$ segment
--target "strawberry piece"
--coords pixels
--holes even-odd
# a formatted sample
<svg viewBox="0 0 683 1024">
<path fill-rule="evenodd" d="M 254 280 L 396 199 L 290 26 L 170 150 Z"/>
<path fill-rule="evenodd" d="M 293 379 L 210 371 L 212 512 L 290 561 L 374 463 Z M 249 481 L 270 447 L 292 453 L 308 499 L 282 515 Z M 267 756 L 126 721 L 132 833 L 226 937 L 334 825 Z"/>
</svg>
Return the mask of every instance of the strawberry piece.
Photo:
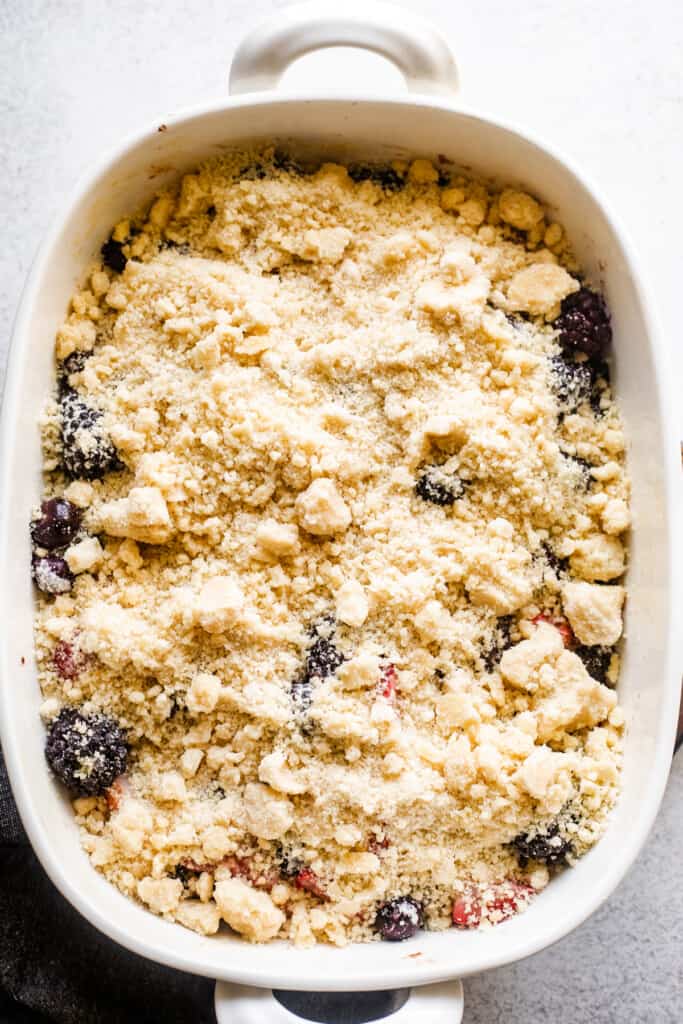
<svg viewBox="0 0 683 1024">
<path fill-rule="evenodd" d="M 542 622 L 548 623 L 556 628 L 561 636 L 565 647 L 569 648 L 573 647 L 576 641 L 572 630 L 568 622 L 563 618 L 554 619 L 542 612 L 531 620 L 534 625 L 538 625 Z"/>
<path fill-rule="evenodd" d="M 526 906 L 535 892 L 531 885 L 513 880 L 506 880 L 493 888 L 493 897 L 486 902 L 486 912 L 492 923 L 498 923 L 511 917 Z"/>
<path fill-rule="evenodd" d="M 205 872 L 211 872 L 215 869 L 216 865 L 215 863 L 205 862 L 197 862 L 190 858 L 185 858 L 179 863 L 189 871 L 198 874 Z"/>
<path fill-rule="evenodd" d="M 379 686 L 380 694 L 389 701 L 395 700 L 397 688 L 398 676 L 394 664 L 390 664 L 383 669 Z"/>
<path fill-rule="evenodd" d="M 310 893 L 320 899 L 325 901 L 328 897 L 317 875 L 309 868 L 303 868 L 297 874 L 295 878 L 295 883 L 296 887 Z"/>
<path fill-rule="evenodd" d="M 470 886 L 466 890 L 459 898 L 455 900 L 452 910 L 452 919 L 455 926 L 464 929 L 474 928 L 478 927 L 481 921 L 482 913 L 482 908 L 479 890 L 474 886 Z"/>
</svg>

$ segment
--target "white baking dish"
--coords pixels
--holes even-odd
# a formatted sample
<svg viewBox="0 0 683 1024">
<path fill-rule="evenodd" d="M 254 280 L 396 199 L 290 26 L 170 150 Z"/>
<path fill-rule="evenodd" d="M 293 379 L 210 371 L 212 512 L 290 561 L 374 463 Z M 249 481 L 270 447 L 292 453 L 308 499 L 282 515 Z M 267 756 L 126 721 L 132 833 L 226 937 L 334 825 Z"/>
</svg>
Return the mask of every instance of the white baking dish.
<svg viewBox="0 0 683 1024">
<path fill-rule="evenodd" d="M 607 898 L 633 862 L 655 818 L 669 768 L 679 694 L 680 662 L 675 616 L 680 603 L 678 579 L 678 443 L 671 412 L 664 350 L 627 241 L 594 191 L 566 161 L 518 129 L 462 109 L 451 99 L 456 73 L 447 47 L 429 26 L 398 8 L 363 3 L 338 16 L 322 3 L 282 11 L 243 43 L 232 66 L 232 93 L 272 88 L 289 62 L 305 51 L 332 44 L 361 46 L 388 55 L 422 95 L 375 98 L 362 95 L 305 96 L 254 92 L 188 112 L 125 143 L 84 181 L 42 247 L 27 284 L 16 324 L 8 372 L 3 414 L 0 555 L 2 560 L 0 705 L 3 747 L 18 807 L 33 846 L 54 883 L 89 920 L 115 940 L 141 954 L 182 969 L 249 986 L 342 991 L 401 988 L 456 978 L 525 957 L 569 933 Z M 603 284 L 613 314 L 615 386 L 627 426 L 634 520 L 626 626 L 627 644 L 619 689 L 628 722 L 622 797 L 605 838 L 574 869 L 559 876 L 525 913 L 488 932 L 424 933 L 405 943 L 298 950 L 280 943 L 258 948 L 226 935 L 208 939 L 159 919 L 124 897 L 94 870 L 81 850 L 69 805 L 45 768 L 32 639 L 33 597 L 29 571 L 28 516 L 41 494 L 41 461 L 37 415 L 53 383 L 53 340 L 74 285 L 116 221 L 184 170 L 240 141 L 272 138 L 333 157 L 445 154 L 460 164 L 509 183 L 521 183 L 556 209 L 590 278 Z M 441 1007 L 454 1022 L 462 1010 L 457 988 L 440 988 L 412 1000 L 393 1019 L 438 1021 Z M 250 994 L 230 1007 L 230 1020 L 297 1020 L 273 1002 L 254 1001 Z M 234 992 L 225 988 L 219 1001 L 219 1020 Z M 441 1005 L 444 992 L 456 1002 Z"/>
</svg>

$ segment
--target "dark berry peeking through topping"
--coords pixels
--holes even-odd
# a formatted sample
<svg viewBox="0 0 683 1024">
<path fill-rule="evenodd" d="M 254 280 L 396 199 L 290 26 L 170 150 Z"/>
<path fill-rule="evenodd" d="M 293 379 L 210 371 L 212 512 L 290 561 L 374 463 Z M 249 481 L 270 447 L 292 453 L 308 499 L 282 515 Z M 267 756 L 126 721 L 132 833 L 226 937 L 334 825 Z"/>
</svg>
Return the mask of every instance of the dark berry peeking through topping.
<svg viewBox="0 0 683 1024">
<path fill-rule="evenodd" d="M 576 359 L 571 352 L 565 351 L 550 358 L 549 362 L 550 376 L 550 384 L 562 413 L 574 413 L 583 404 L 588 403 L 596 416 L 602 416 L 601 398 L 604 389 L 609 380 L 609 366 L 603 361 L 592 359 Z"/>
<path fill-rule="evenodd" d="M 560 314 L 553 325 L 559 332 L 560 343 L 568 350 L 583 352 L 590 357 L 598 358 L 604 356 L 611 342 L 612 336 L 610 317 L 603 297 L 587 287 L 582 287 L 579 291 L 572 293 L 562 301 Z"/>
<path fill-rule="evenodd" d="M 542 547 L 546 562 L 551 570 L 558 576 L 563 573 L 567 572 L 569 564 L 569 559 L 558 556 L 552 547 L 548 542 L 543 542 Z"/>
<path fill-rule="evenodd" d="M 608 678 L 608 674 L 612 657 L 614 653 L 614 648 L 598 645 L 592 646 L 580 645 L 575 648 L 575 652 L 582 660 L 588 672 L 596 681 L 608 686 L 614 685 Z"/>
<path fill-rule="evenodd" d="M 576 487 L 585 490 L 589 490 L 593 479 L 591 471 L 593 467 L 588 461 L 579 457 L 562 451 L 562 455 L 566 461 L 568 466 L 576 476 Z"/>
<path fill-rule="evenodd" d="M 36 546 L 49 550 L 67 547 L 77 534 L 80 527 L 82 515 L 80 510 L 74 504 L 63 498 L 55 497 L 43 502 L 41 506 L 41 514 L 39 518 L 31 522 L 30 527 L 31 538 Z"/>
<path fill-rule="evenodd" d="M 33 556 L 31 566 L 32 577 L 39 590 L 44 593 L 54 595 L 69 592 L 73 586 L 74 578 L 65 559 L 58 555 L 52 554 L 45 556 Z"/>
<path fill-rule="evenodd" d="M 415 487 L 415 493 L 424 501 L 440 506 L 449 506 L 462 497 L 465 491 L 465 482 L 456 475 L 445 473 L 437 467 L 430 467 L 420 476 Z"/>
<path fill-rule="evenodd" d="M 127 259 L 123 252 L 123 243 L 115 240 L 111 237 L 101 246 L 101 255 L 104 266 L 110 269 L 116 273 L 122 273 L 127 263 Z"/>
<path fill-rule="evenodd" d="M 402 188 L 405 183 L 403 177 L 390 166 L 384 165 L 355 164 L 348 168 L 348 173 L 352 180 L 358 183 L 369 180 L 388 191 L 396 191 Z"/>
<path fill-rule="evenodd" d="M 334 674 L 343 662 L 344 658 L 332 639 L 324 636 L 317 635 L 308 652 L 306 667 L 306 672 L 309 677 L 316 677 L 323 679 Z"/>
<path fill-rule="evenodd" d="M 488 645 L 483 655 L 485 665 L 487 672 L 492 672 L 497 666 L 503 653 L 511 646 L 511 632 L 514 621 L 513 615 L 505 615 L 498 618 Z"/>
<path fill-rule="evenodd" d="M 568 854 L 572 852 L 571 842 L 560 834 L 558 823 L 551 823 L 544 832 L 540 831 L 532 834 L 523 833 L 515 837 L 512 841 L 520 866 L 524 868 L 532 860 L 551 865 L 564 863 Z"/>
<path fill-rule="evenodd" d="M 88 359 L 92 355 L 91 351 L 76 350 L 69 355 L 59 366 L 60 377 L 64 380 L 72 374 L 78 373 L 82 371 Z"/>
<path fill-rule="evenodd" d="M 50 726 L 45 747 L 45 756 L 52 770 L 62 783 L 73 793 L 79 795 L 101 795 L 127 768 L 128 748 L 123 731 L 114 720 L 103 714 L 85 715 L 73 708 L 63 708 Z"/>
<path fill-rule="evenodd" d="M 399 896 L 380 905 L 375 919 L 374 926 L 384 940 L 393 942 L 406 940 L 414 935 L 424 926 L 424 915 L 422 905 L 410 896 Z"/>
<path fill-rule="evenodd" d="M 99 479 L 109 472 L 121 468 L 116 449 L 102 426 L 102 414 L 88 405 L 76 391 L 69 388 L 62 394 L 60 403 L 61 415 L 62 460 L 65 471 L 69 477 L 90 480 Z"/>
</svg>

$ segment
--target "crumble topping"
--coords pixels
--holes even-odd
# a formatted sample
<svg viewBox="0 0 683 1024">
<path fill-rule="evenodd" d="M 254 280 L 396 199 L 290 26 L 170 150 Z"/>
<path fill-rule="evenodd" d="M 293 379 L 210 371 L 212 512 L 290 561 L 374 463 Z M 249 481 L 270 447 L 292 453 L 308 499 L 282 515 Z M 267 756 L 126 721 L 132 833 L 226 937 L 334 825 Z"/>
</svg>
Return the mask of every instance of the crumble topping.
<svg viewBox="0 0 683 1024">
<path fill-rule="evenodd" d="M 74 812 L 91 861 L 113 884 L 157 913 L 208 936 L 225 924 L 253 942 L 285 937 L 298 944 L 408 938 L 419 928 L 490 927 L 524 908 L 561 865 L 570 864 L 599 838 L 618 793 L 623 719 L 616 697 L 629 511 L 622 428 L 603 356 L 610 321 L 603 302 L 582 280 L 562 229 L 535 198 L 512 188 L 500 192 L 422 159 L 381 169 L 327 164 L 308 172 L 271 151 L 233 154 L 187 175 L 144 212 L 117 224 L 57 335 L 58 389 L 43 418 L 47 494 L 61 497 L 68 540 L 56 544 L 47 501 L 34 528 L 34 577 L 40 590 L 36 636 L 44 719 L 64 742 L 52 767 L 75 795 Z M 99 766 L 98 735 L 115 736 L 118 759 L 127 743 L 127 770 L 91 776 L 84 753 L 74 774 L 64 746 L 73 735 Z"/>
</svg>

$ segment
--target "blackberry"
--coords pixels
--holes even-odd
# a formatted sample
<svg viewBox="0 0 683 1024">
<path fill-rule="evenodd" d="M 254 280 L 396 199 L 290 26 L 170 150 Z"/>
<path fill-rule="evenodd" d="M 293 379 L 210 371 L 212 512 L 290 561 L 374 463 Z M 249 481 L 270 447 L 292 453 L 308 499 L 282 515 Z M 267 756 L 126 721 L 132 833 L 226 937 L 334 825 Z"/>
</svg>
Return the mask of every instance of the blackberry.
<svg viewBox="0 0 683 1024">
<path fill-rule="evenodd" d="M 415 494 L 424 501 L 440 506 L 449 506 L 462 497 L 465 491 L 465 484 L 457 475 L 444 473 L 437 467 L 430 467 L 420 476 L 415 487 Z"/>
<path fill-rule="evenodd" d="M 120 776 L 126 771 L 128 756 L 128 746 L 123 731 L 113 719 L 103 714 L 84 715 L 74 708 L 63 708 L 50 726 L 45 748 L 45 756 L 52 770 L 61 782 L 75 795 L 100 795 Z"/>
<path fill-rule="evenodd" d="M 171 873 L 171 877 L 181 881 L 184 888 L 187 888 L 190 880 L 197 878 L 197 873 L 193 871 L 182 863 L 178 863 Z"/>
<path fill-rule="evenodd" d="M 487 671 L 492 672 L 497 666 L 504 651 L 511 646 L 511 631 L 514 620 L 514 616 L 510 615 L 505 615 L 499 617 L 494 628 L 490 642 L 483 654 L 484 663 Z"/>
<path fill-rule="evenodd" d="M 127 258 L 123 252 L 123 243 L 115 240 L 111 237 L 101 246 L 101 255 L 104 266 L 110 269 L 116 273 L 122 273 L 125 268 L 127 262 Z"/>
<path fill-rule="evenodd" d="M 577 456 L 572 455 L 566 452 L 561 452 L 564 458 L 577 475 L 577 487 L 581 487 L 585 490 L 589 490 L 593 479 L 591 473 L 593 466 L 588 461 Z"/>
<path fill-rule="evenodd" d="M 542 549 L 546 561 L 551 570 L 558 576 L 562 573 L 566 573 L 568 570 L 569 562 L 568 558 L 559 557 L 548 542 L 542 542 Z"/>
<path fill-rule="evenodd" d="M 582 287 L 579 291 L 572 293 L 562 301 L 560 314 L 553 325 L 559 332 L 560 343 L 566 350 L 583 352 L 590 357 L 598 358 L 603 356 L 611 343 L 612 335 L 610 316 L 603 297 L 587 287 Z"/>
<path fill-rule="evenodd" d="M 70 591 L 74 582 L 74 577 L 65 559 L 58 555 L 51 554 L 46 556 L 33 555 L 31 566 L 31 574 L 34 581 L 39 590 L 44 593 L 54 595 Z"/>
<path fill-rule="evenodd" d="M 309 678 L 314 677 L 324 679 L 334 674 L 344 661 L 344 657 L 334 643 L 332 639 L 317 635 L 308 652 L 306 666 L 306 673 Z"/>
<path fill-rule="evenodd" d="M 81 372 L 93 352 L 87 351 L 76 350 L 63 360 L 59 366 L 60 383 L 64 386 L 68 387 L 68 377 L 72 374 Z"/>
<path fill-rule="evenodd" d="M 608 678 L 608 673 L 612 657 L 614 652 L 613 648 L 599 645 L 592 646 L 584 645 L 580 645 L 576 647 L 574 652 L 580 657 L 591 677 L 604 685 L 611 686 L 613 685 Z"/>
<path fill-rule="evenodd" d="M 593 384 L 593 378 L 590 363 L 576 361 L 572 357 L 561 354 L 550 357 L 550 383 L 560 409 L 565 412 L 575 412 L 580 405 L 590 401 Z"/>
<path fill-rule="evenodd" d="M 313 683 L 305 672 L 292 682 L 290 689 L 290 694 L 296 713 L 300 715 L 305 715 L 312 703 L 313 699 Z"/>
<path fill-rule="evenodd" d="M 355 164 L 348 168 L 348 173 L 352 180 L 357 183 L 369 180 L 378 185 L 386 191 L 396 191 L 401 189 L 405 183 L 404 178 L 388 165 Z"/>
<path fill-rule="evenodd" d="M 292 856 L 291 851 L 287 852 L 279 842 L 275 849 L 275 858 L 279 871 L 283 878 L 290 879 L 295 879 L 299 874 L 303 867 L 303 862 L 297 858 Z"/>
<path fill-rule="evenodd" d="M 572 844 L 560 834 L 558 823 L 551 823 L 544 832 L 528 833 L 522 833 L 515 837 L 512 842 L 520 867 L 525 868 L 530 860 L 541 862 L 550 865 L 564 863 L 568 854 L 572 852 Z"/>
<path fill-rule="evenodd" d="M 406 940 L 416 934 L 424 926 L 424 914 L 422 905 L 410 896 L 401 896 L 380 904 L 375 919 L 374 926 L 384 940 L 394 942 Z"/>
<path fill-rule="evenodd" d="M 68 388 L 63 393 L 60 400 L 61 418 L 62 463 L 66 474 L 72 479 L 77 478 L 89 480 L 100 479 L 108 472 L 122 468 L 116 449 L 111 440 L 102 427 L 102 413 L 88 405 L 75 390 Z"/>
<path fill-rule="evenodd" d="M 78 508 L 66 499 L 57 497 L 43 502 L 41 506 L 41 516 L 30 523 L 30 532 L 34 545 L 49 550 L 67 547 L 77 534 L 80 527 L 82 514 Z"/>
<path fill-rule="evenodd" d="M 570 352 L 564 352 L 549 358 L 550 384 L 560 409 L 564 413 L 574 413 L 582 404 L 588 403 L 596 416 L 602 415 L 601 398 L 605 383 L 609 382 L 609 368 L 604 361 L 592 359 L 576 360 Z"/>
</svg>

